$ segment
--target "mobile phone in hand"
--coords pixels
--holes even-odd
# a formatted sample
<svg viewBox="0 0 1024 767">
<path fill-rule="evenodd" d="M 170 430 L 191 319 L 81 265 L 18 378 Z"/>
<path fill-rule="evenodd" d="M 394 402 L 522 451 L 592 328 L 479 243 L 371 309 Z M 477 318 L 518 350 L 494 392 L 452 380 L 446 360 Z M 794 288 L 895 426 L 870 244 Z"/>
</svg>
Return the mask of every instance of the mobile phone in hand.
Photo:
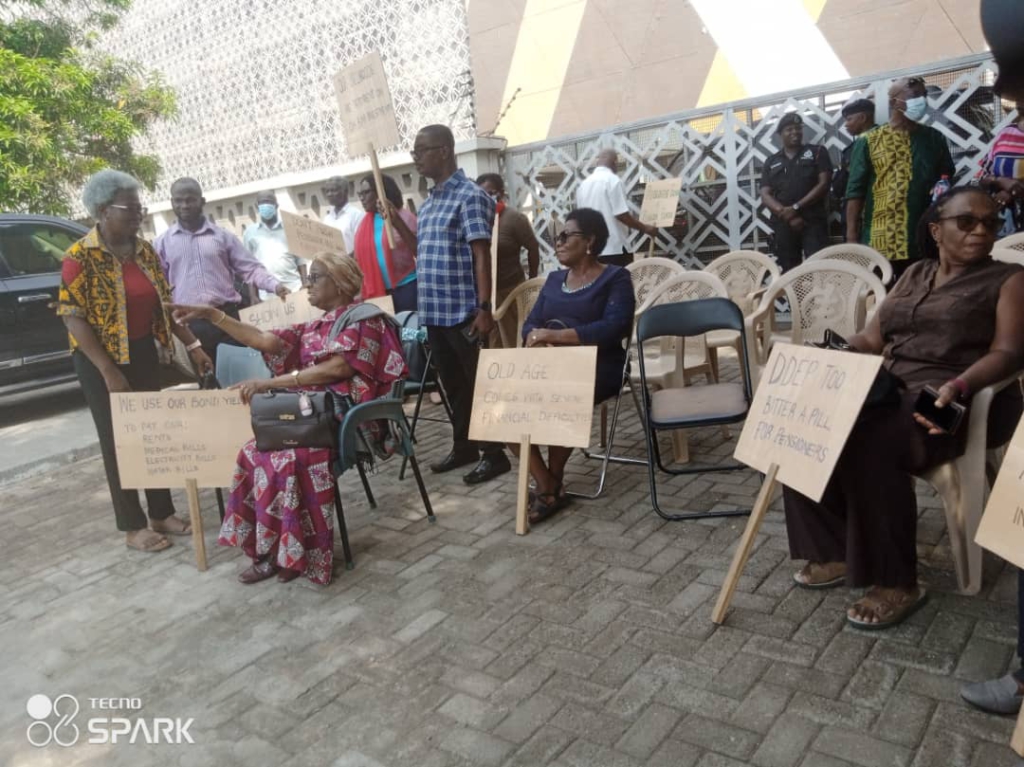
<svg viewBox="0 0 1024 767">
<path fill-rule="evenodd" d="M 463 325 L 460 329 L 461 333 L 472 346 L 481 347 L 483 344 L 482 340 L 476 330 L 472 320 Z"/>
<path fill-rule="evenodd" d="M 926 386 L 920 393 L 915 405 L 915 412 L 921 415 L 948 434 L 955 434 L 960 426 L 967 408 L 961 403 L 953 401 L 940 408 L 936 407 L 936 401 L 939 396 L 939 392 L 930 386 Z"/>
</svg>

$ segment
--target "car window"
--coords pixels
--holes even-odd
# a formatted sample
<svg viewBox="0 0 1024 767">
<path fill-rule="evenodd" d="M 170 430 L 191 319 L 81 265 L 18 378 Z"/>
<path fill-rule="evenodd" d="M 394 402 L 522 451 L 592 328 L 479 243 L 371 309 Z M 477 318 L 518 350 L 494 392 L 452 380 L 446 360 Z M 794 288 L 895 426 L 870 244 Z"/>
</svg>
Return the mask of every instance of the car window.
<svg viewBox="0 0 1024 767">
<path fill-rule="evenodd" d="M 11 277 L 59 272 L 64 253 L 79 237 L 64 229 L 50 224 L 34 223 L 18 223 L 0 226 L 0 256 L 6 264 Z"/>
</svg>

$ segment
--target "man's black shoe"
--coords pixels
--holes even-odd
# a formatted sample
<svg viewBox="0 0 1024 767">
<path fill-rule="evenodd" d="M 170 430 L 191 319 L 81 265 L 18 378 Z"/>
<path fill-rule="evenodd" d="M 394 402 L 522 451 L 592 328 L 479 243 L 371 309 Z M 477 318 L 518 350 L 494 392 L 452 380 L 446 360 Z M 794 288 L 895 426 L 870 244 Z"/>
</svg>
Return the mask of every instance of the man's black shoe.
<svg viewBox="0 0 1024 767">
<path fill-rule="evenodd" d="M 431 465 L 430 468 L 433 473 L 444 473 L 466 465 L 479 461 L 479 452 L 475 449 L 470 449 L 456 452 L 454 449 L 443 461 Z"/>
<path fill-rule="evenodd" d="M 494 455 L 490 456 L 486 455 L 482 458 L 474 469 L 463 477 L 465 483 L 471 485 L 479 484 L 494 478 L 511 470 L 511 465 L 504 453 Z"/>
</svg>

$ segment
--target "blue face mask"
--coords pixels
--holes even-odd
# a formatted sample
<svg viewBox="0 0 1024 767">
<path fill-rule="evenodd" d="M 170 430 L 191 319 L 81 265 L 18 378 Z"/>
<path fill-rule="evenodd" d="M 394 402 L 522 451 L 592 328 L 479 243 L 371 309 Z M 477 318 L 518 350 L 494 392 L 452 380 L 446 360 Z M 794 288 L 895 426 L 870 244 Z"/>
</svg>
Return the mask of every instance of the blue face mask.
<svg viewBox="0 0 1024 767">
<path fill-rule="evenodd" d="M 904 115 L 913 122 L 919 122 L 925 115 L 927 111 L 927 102 L 926 97 L 922 96 L 908 99 L 905 102 Z"/>
<path fill-rule="evenodd" d="M 269 203 L 263 203 L 258 205 L 258 211 L 261 218 L 266 221 L 271 221 L 276 217 L 277 211 L 277 205 Z"/>
</svg>

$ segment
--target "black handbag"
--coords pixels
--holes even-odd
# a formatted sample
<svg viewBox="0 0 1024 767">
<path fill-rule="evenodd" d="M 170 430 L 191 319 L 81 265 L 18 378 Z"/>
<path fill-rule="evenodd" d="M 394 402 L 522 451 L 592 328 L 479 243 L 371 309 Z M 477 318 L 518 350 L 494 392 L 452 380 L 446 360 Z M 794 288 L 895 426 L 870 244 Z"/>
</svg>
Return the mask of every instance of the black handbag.
<svg viewBox="0 0 1024 767">
<path fill-rule="evenodd" d="M 261 452 L 299 448 L 337 448 L 338 426 L 334 394 L 330 392 L 293 392 L 285 390 L 271 390 L 254 396 L 250 401 L 251 421 L 257 448 Z"/>
</svg>

